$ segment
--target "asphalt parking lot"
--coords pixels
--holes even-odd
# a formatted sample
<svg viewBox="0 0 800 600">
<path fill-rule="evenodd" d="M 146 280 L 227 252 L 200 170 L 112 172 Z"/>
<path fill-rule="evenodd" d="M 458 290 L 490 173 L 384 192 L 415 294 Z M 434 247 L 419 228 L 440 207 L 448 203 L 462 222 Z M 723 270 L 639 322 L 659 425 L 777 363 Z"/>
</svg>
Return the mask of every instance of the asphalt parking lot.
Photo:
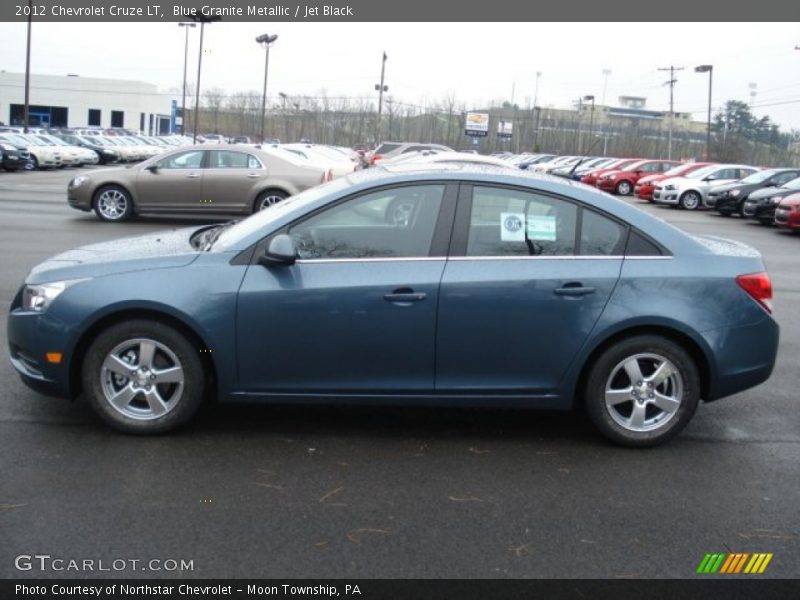
<svg viewBox="0 0 800 600">
<path fill-rule="evenodd" d="M 0 577 L 108 576 L 104 573 L 16 571 L 13 558 L 21 554 L 45 554 L 66 559 L 192 559 L 193 572 L 122 571 L 128 577 L 419 577 L 423 578 L 510 577 L 691 577 L 706 552 L 774 552 L 766 577 L 800 577 L 800 360 L 800 237 L 733 218 L 644 206 L 689 232 L 719 235 L 748 243 L 763 253 L 775 287 L 775 315 L 783 330 L 774 377 L 756 389 L 701 407 L 684 433 L 666 446 L 650 450 L 627 450 L 610 446 L 575 415 L 516 411 L 209 406 L 191 426 L 167 437 L 139 438 L 117 434 L 100 423 L 85 405 L 36 395 L 22 384 L 7 359 L 4 317 L 0 324 Z M 0 175 L 0 304 L 5 312 L 28 270 L 46 257 L 74 246 L 186 224 L 186 220 L 144 219 L 125 224 L 106 224 L 66 206 L 66 183 L 76 170 Z"/>
</svg>

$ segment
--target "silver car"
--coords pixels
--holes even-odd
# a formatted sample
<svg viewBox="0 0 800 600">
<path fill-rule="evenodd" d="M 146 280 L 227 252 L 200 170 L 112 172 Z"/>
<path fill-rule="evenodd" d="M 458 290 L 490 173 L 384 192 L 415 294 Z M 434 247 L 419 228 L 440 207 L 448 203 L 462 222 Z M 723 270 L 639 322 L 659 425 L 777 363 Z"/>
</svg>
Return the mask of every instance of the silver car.
<svg viewBox="0 0 800 600">
<path fill-rule="evenodd" d="M 667 178 L 657 183 L 653 193 L 653 202 L 661 204 L 677 205 L 688 210 L 694 210 L 700 208 L 707 208 L 708 193 L 711 187 L 739 180 L 759 170 L 755 167 L 747 165 L 725 164 L 714 164 L 692 172 L 686 176 Z"/>
</svg>

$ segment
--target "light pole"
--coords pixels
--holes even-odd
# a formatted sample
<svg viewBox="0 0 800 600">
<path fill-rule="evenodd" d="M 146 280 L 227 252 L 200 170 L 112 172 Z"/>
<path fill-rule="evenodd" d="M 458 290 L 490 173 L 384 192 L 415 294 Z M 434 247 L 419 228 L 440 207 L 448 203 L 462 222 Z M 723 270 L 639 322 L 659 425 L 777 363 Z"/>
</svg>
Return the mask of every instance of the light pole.
<svg viewBox="0 0 800 600">
<path fill-rule="evenodd" d="M 609 69 L 603 69 L 602 73 L 604 77 L 603 93 L 601 103 L 602 105 L 606 105 L 606 94 L 607 88 L 608 78 L 613 72 Z"/>
<path fill-rule="evenodd" d="M 708 104 L 707 121 L 706 144 L 706 161 L 711 159 L 710 151 L 711 147 L 711 135 L 712 101 L 712 89 L 713 69 L 713 65 L 700 65 L 695 68 L 695 72 L 702 73 L 708 72 Z"/>
<path fill-rule="evenodd" d="M 216 15 L 210 16 L 206 16 L 200 13 L 196 13 L 189 16 L 194 21 L 200 23 L 200 34 L 197 78 L 195 100 L 194 129 L 193 134 L 193 144 L 196 144 L 197 138 L 199 107 L 199 99 L 201 75 L 202 58 L 203 52 L 204 27 L 206 23 L 210 23 L 221 20 L 221 17 Z"/>
<path fill-rule="evenodd" d="M 583 98 L 584 101 L 591 101 L 590 120 L 589 132 L 590 144 L 591 149 L 591 139 L 593 136 L 593 125 L 595 106 L 595 95 L 585 95 Z"/>
<path fill-rule="evenodd" d="M 388 91 L 388 86 L 384 85 L 385 75 L 385 64 L 388 57 L 384 50 L 382 58 L 382 62 L 380 84 L 375 84 L 375 90 L 379 92 L 379 99 L 378 108 L 375 131 L 375 141 L 376 147 L 380 142 L 382 105 L 384 92 Z"/>
<path fill-rule="evenodd" d="M 30 84 L 30 65 L 31 43 L 31 32 L 33 8 L 32 7 L 32 0 L 28 0 L 28 11 L 27 33 L 26 56 L 25 84 L 24 97 L 24 133 L 28 133 L 29 123 L 29 110 L 30 106 L 29 102 Z"/>
<path fill-rule="evenodd" d="M 265 64 L 263 90 L 262 101 L 261 128 L 261 134 L 260 138 L 262 144 L 265 137 L 265 117 L 268 74 L 269 58 L 270 45 L 278 39 L 278 35 L 262 34 L 256 38 L 256 42 L 265 48 Z"/>
<path fill-rule="evenodd" d="M 185 135 L 186 113 L 185 109 L 186 107 L 187 70 L 188 60 L 188 38 L 189 28 L 196 28 L 196 23 L 178 23 L 178 27 L 185 28 L 185 45 L 184 62 L 183 79 L 182 94 L 181 117 L 181 134 Z"/>
</svg>

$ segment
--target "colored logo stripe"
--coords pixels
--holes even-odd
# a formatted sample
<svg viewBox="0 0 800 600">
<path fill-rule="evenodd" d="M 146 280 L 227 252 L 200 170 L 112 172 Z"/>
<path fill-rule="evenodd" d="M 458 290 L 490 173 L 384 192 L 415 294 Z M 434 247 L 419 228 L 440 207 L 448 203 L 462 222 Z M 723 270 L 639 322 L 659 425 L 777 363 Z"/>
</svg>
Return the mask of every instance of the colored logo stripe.
<svg viewBox="0 0 800 600">
<path fill-rule="evenodd" d="M 738 574 L 743 572 L 746 574 L 760 574 L 764 572 L 767 566 L 773 557 L 773 553 L 755 553 L 751 555 L 750 553 L 708 553 L 704 557 L 697 569 L 697 574 L 712 574 L 716 573 L 725 574 Z"/>
</svg>

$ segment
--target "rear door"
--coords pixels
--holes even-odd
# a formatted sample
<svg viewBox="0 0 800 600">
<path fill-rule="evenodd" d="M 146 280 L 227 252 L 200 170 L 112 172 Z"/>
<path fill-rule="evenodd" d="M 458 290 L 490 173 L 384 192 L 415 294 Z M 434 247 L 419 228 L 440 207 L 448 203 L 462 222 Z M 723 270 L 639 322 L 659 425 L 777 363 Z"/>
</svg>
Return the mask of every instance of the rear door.
<svg viewBox="0 0 800 600">
<path fill-rule="evenodd" d="M 230 150 L 209 150 L 205 169 L 203 175 L 203 202 L 208 205 L 209 210 L 225 212 L 249 212 L 251 205 L 255 198 L 254 190 L 259 188 L 261 183 L 267 176 L 267 169 L 257 157 L 247 152 Z"/>
<path fill-rule="evenodd" d="M 451 254 L 445 269 L 440 290 L 436 359 L 436 392 L 443 393 L 471 392 L 546 395 L 554 393 L 565 371 L 589 335 L 604 308 L 619 278 L 627 228 L 609 217 L 584 207 L 570 199 L 517 188 L 463 185 L 459 198 Z"/>
</svg>

